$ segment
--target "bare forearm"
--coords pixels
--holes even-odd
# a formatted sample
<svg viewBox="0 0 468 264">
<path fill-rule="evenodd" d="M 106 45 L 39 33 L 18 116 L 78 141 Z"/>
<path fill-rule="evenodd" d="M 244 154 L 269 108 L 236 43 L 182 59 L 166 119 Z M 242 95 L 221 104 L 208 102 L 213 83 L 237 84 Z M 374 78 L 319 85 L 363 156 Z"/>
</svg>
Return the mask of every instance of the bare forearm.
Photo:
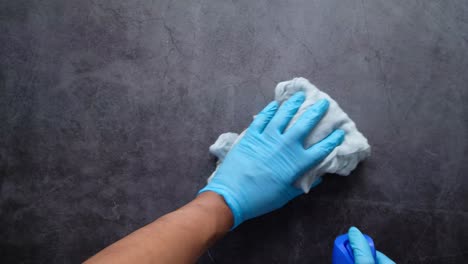
<svg viewBox="0 0 468 264">
<path fill-rule="evenodd" d="M 194 263 L 201 254 L 214 242 L 228 232 L 233 223 L 233 218 L 230 210 L 224 202 L 223 197 L 211 192 L 207 192 L 202 194 L 185 206 L 160 218 L 154 222 L 138 230 L 100 252 L 85 263 L 89 264 L 94 263 Z"/>
</svg>

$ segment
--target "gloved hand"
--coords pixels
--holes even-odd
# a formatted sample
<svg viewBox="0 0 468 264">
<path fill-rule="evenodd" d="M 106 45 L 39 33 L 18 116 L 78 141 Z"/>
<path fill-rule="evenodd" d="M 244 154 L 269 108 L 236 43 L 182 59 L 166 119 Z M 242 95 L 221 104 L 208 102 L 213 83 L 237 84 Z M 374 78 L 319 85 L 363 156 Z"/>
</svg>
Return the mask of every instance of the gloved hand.
<svg viewBox="0 0 468 264">
<path fill-rule="evenodd" d="M 376 253 L 377 263 L 375 263 L 374 259 L 371 252 L 371 249 L 367 241 L 363 235 L 360 230 L 355 227 L 351 227 L 348 232 L 348 234 L 350 245 L 353 251 L 354 256 L 355 264 L 395 264 L 395 262 L 390 259 L 382 253 L 377 250 Z"/>
<path fill-rule="evenodd" d="M 317 165 L 337 146 L 344 140 L 344 131 L 338 129 L 321 141 L 306 149 L 303 145 L 304 140 L 325 114 L 329 105 L 328 100 L 321 100 L 306 110 L 292 127 L 285 131 L 290 121 L 306 98 L 303 92 L 298 92 L 279 107 L 278 102 L 274 101 L 267 105 L 256 117 L 247 130 L 245 135 L 238 144 L 233 147 L 217 170 L 212 180 L 199 192 L 212 191 L 222 196 L 234 215 L 234 228 L 244 221 L 278 209 L 297 196 L 304 192 L 293 186 L 294 181 L 308 170 Z"/>
</svg>

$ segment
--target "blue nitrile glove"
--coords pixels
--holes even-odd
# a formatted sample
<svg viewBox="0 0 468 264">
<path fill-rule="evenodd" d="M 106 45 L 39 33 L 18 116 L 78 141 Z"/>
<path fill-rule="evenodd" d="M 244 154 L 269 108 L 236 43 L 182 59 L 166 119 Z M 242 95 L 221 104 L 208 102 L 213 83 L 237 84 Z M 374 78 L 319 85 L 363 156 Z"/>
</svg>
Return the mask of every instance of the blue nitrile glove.
<svg viewBox="0 0 468 264">
<path fill-rule="evenodd" d="M 367 241 L 363 235 L 360 230 L 355 227 L 351 227 L 348 232 L 348 234 L 350 245 L 353 251 L 354 259 L 356 264 L 395 264 L 395 262 L 390 259 L 382 253 L 377 250 L 376 253 L 377 263 L 375 263 L 374 259 L 372 255 L 371 250 Z"/>
<path fill-rule="evenodd" d="M 285 129 L 305 99 L 304 92 L 298 92 L 288 100 L 280 107 L 276 101 L 270 103 L 258 114 L 247 130 L 240 142 L 232 148 L 216 172 L 212 180 L 199 192 L 212 191 L 222 196 L 234 215 L 234 228 L 246 220 L 265 214 L 281 207 L 297 196 L 304 192 L 293 186 L 294 182 L 308 170 L 317 165 L 337 146 L 344 140 L 344 131 L 336 130 L 326 138 L 305 150 L 303 144 L 304 140 L 311 130 L 317 125 L 328 109 L 329 104 L 328 100 L 322 100 L 307 109 L 292 127 L 285 131 Z"/>
</svg>

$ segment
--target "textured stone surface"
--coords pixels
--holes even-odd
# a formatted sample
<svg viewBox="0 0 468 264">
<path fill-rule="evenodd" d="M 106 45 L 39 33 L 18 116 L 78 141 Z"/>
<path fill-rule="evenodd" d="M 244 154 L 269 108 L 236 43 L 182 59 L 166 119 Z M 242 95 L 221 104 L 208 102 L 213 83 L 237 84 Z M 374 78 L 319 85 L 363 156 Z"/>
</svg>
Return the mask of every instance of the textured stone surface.
<svg viewBox="0 0 468 264">
<path fill-rule="evenodd" d="M 373 145 L 373 156 L 348 178 L 328 177 L 315 191 L 294 201 L 281 210 L 246 223 L 222 240 L 200 259 L 199 263 L 329 263 L 334 237 L 354 224 L 374 238 L 378 248 L 400 263 L 463 263 L 468 256 L 468 103 L 468 1 L 463 1 L 337 0 L 291 1 L 164 1 L 134 0 L 120 1 L 0 0 L 0 257 L 3 263 L 75 263 L 83 260 L 122 236 L 189 201 L 202 186 L 215 165 L 207 150 L 220 132 L 239 131 L 247 126 L 252 116 L 271 100 L 276 83 L 297 76 L 305 76 L 338 101 Z"/>
</svg>

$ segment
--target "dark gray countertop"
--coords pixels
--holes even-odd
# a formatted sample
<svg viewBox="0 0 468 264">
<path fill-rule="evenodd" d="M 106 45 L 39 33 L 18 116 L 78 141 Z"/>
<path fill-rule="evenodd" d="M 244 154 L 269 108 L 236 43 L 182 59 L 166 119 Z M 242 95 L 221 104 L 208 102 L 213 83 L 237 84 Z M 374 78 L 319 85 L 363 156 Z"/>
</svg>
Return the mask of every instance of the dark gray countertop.
<svg viewBox="0 0 468 264">
<path fill-rule="evenodd" d="M 304 1 L 59 1 L 1 1 L 0 6 L 0 235 L 1 263 L 75 263 L 83 260 L 119 238 L 191 200 L 214 168 L 215 161 L 207 149 L 222 131 L 240 131 L 249 124 L 251 117 L 272 99 L 275 83 L 297 76 L 306 77 L 337 100 L 368 138 L 374 154 L 349 177 L 328 176 L 323 183 L 309 194 L 295 200 L 282 209 L 244 224 L 221 241 L 200 259 L 199 263 L 330 263 L 333 239 L 354 224 L 374 238 L 378 248 L 400 263 L 463 263 L 468 257 L 468 67 L 468 1 L 332 1 L 326 0 Z"/>
</svg>

